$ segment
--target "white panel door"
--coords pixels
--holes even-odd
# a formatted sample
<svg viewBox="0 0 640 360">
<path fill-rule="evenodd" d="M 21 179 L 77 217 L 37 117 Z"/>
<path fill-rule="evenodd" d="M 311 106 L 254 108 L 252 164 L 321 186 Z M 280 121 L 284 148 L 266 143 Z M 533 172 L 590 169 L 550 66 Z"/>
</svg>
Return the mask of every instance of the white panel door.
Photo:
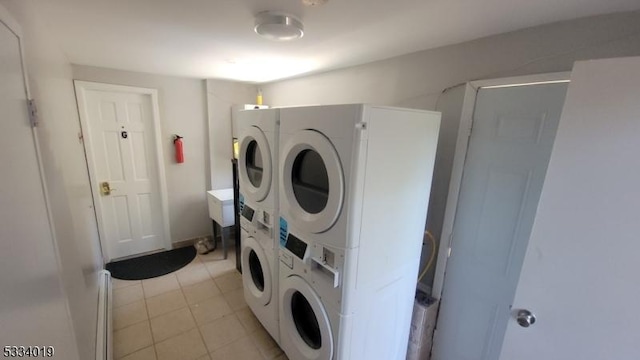
<svg viewBox="0 0 640 360">
<path fill-rule="evenodd" d="M 448 261 L 434 347 L 434 358 L 440 360 L 465 360 L 498 359 L 512 301 L 535 214 L 567 88 L 566 83 L 552 84 L 480 89 L 477 97 L 473 120 L 473 128 L 469 142 L 453 231 L 452 254 Z"/>
<path fill-rule="evenodd" d="M 2 348 L 12 346 L 44 345 L 55 348 L 55 358 L 66 359 L 79 359 L 68 310 L 68 301 L 62 289 L 57 252 L 48 213 L 43 180 L 35 138 L 37 133 L 30 125 L 27 108 L 27 92 L 21 55 L 21 41 L 17 27 L 0 4 L 0 132 L 3 136 L 0 154 L 0 251 L 0 342 Z"/>
<path fill-rule="evenodd" d="M 576 63 L 557 135 L 528 248 L 514 301 L 514 314 L 520 309 L 527 309 L 537 316 L 537 322 L 525 329 L 513 319 L 508 324 L 501 360 L 524 360 L 605 359 L 630 360 L 640 358 L 640 313 L 637 308 L 640 303 L 640 151 L 640 57 Z"/>
<path fill-rule="evenodd" d="M 97 89 L 83 87 L 82 83 L 77 83 L 78 100 L 80 105 L 85 140 L 101 237 L 106 246 L 109 259 L 115 259 L 165 248 L 164 221 L 161 202 L 157 150 L 154 134 L 154 111 L 151 96 L 147 94 L 120 90 Z M 110 193 L 104 192 L 104 182 L 109 184 Z"/>
</svg>

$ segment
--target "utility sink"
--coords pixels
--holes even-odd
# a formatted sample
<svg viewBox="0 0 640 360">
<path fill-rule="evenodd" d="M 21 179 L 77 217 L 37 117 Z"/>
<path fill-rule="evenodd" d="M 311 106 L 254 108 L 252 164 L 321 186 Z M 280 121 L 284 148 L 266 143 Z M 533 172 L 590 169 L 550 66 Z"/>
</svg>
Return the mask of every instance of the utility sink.
<svg viewBox="0 0 640 360">
<path fill-rule="evenodd" d="M 226 227 L 235 225 L 234 208 L 234 192 L 232 187 L 228 189 L 223 189 L 207 191 L 207 195 L 209 214 L 210 218 L 222 227 Z"/>
</svg>

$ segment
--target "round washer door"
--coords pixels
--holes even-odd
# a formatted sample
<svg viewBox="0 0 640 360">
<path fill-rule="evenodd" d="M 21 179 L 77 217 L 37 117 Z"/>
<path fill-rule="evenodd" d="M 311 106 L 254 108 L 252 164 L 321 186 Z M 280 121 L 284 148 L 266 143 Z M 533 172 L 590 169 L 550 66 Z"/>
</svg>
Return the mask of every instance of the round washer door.
<svg viewBox="0 0 640 360">
<path fill-rule="evenodd" d="M 288 350 L 294 352 L 291 358 L 331 360 L 333 356 L 333 338 L 328 316 L 318 296 L 308 283 L 298 276 L 289 276 L 282 283 L 283 294 L 280 309 L 282 316 L 281 332 L 290 339 L 293 348 Z"/>
<path fill-rule="evenodd" d="M 243 282 L 251 294 L 259 304 L 266 305 L 271 301 L 272 291 L 272 280 L 268 260 L 265 253 L 260 245 L 255 238 L 245 235 L 243 230 L 242 248 L 241 253 L 242 267 L 243 271 L 242 274 Z"/>
<path fill-rule="evenodd" d="M 244 195 L 257 202 L 264 200 L 269 193 L 271 185 L 272 175 L 272 165 L 270 148 L 266 137 L 262 131 L 256 126 L 252 126 L 245 130 L 240 143 L 238 167 L 239 171 L 239 182 Z"/>
<path fill-rule="evenodd" d="M 342 208 L 344 193 L 344 180 L 341 162 L 338 154 L 328 138 L 315 130 L 303 130 L 294 134 L 285 145 L 283 149 L 282 171 L 283 197 L 290 210 L 291 219 L 301 230 L 319 234 L 329 229 L 336 221 Z"/>
</svg>

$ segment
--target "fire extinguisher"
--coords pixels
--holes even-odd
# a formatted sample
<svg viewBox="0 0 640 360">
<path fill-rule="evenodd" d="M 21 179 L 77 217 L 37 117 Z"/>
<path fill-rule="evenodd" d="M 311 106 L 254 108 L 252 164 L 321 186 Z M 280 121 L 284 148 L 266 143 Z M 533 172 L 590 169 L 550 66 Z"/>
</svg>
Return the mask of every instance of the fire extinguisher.
<svg viewBox="0 0 640 360">
<path fill-rule="evenodd" d="M 173 141 L 175 149 L 175 157 L 176 163 L 183 163 L 184 161 L 183 143 L 182 138 L 184 138 L 178 135 L 175 135 L 175 137 Z"/>
</svg>

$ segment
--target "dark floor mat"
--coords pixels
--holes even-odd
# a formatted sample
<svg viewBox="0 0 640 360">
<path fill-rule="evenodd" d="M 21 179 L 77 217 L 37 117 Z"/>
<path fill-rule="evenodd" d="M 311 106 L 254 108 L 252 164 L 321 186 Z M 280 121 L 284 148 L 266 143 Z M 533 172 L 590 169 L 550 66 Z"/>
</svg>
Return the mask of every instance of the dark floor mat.
<svg viewBox="0 0 640 360">
<path fill-rule="evenodd" d="M 105 266 L 106 270 L 110 271 L 112 277 L 124 280 L 138 280 L 156 277 L 170 273 L 179 269 L 190 263 L 196 257 L 196 251 L 194 247 L 189 246 L 181 248 L 131 259 L 123 260 L 109 263 Z"/>
</svg>

